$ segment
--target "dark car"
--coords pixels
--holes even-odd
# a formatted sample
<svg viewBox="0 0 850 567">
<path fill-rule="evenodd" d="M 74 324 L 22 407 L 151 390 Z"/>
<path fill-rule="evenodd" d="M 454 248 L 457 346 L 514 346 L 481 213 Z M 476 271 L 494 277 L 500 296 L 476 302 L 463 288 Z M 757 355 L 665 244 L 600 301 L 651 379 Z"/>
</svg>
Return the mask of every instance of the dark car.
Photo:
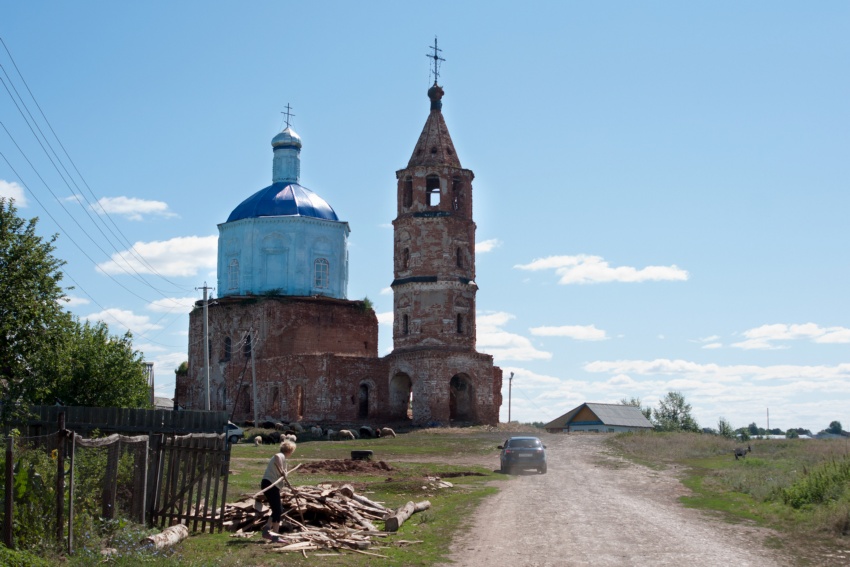
<svg viewBox="0 0 850 567">
<path fill-rule="evenodd" d="M 546 447 L 537 437 L 512 437 L 497 448 L 501 449 L 500 460 L 500 472 L 509 473 L 516 470 L 535 469 L 542 474 L 547 472 Z"/>
</svg>

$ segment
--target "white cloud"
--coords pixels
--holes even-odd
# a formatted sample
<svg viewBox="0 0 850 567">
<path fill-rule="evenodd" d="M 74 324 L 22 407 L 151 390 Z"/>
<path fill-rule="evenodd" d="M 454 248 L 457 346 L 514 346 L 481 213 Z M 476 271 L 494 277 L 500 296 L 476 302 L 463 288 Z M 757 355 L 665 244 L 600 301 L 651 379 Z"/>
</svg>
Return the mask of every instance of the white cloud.
<svg viewBox="0 0 850 567">
<path fill-rule="evenodd" d="M 135 334 L 144 333 L 148 331 L 161 329 L 162 326 L 151 322 L 148 316 L 134 314 L 132 311 L 114 308 L 110 308 L 103 311 L 84 316 L 83 319 L 94 322 L 102 321 L 108 325 L 111 334 L 123 334 L 124 331 L 129 330 Z"/>
<path fill-rule="evenodd" d="M 108 274 L 119 274 L 134 270 L 139 273 L 150 274 L 155 272 L 164 276 L 196 276 L 199 270 L 215 269 L 217 258 L 217 236 L 190 236 L 188 237 L 179 237 L 164 241 L 138 242 L 133 245 L 134 254 L 127 250 L 112 255 L 111 260 L 97 265 L 98 270 Z M 141 262 L 136 256 L 144 257 L 146 263 Z M 148 265 L 152 266 L 153 270 Z"/>
<path fill-rule="evenodd" d="M 489 252 L 498 247 L 502 244 L 500 240 L 495 238 L 475 243 L 475 250 L 476 254 L 480 254 Z"/>
<path fill-rule="evenodd" d="M 746 365 L 732 365 L 724 366 L 712 363 L 704 364 L 682 360 L 656 359 L 648 360 L 596 361 L 585 364 L 583 368 L 588 372 L 599 373 L 678 376 L 699 381 L 778 380 L 810 380 L 817 381 L 850 379 L 850 363 L 843 363 L 833 366 L 774 365 L 770 366 Z"/>
<path fill-rule="evenodd" d="M 598 329 L 592 324 L 587 326 L 542 326 L 529 329 L 532 335 L 539 336 L 547 336 L 568 337 L 576 340 L 587 341 L 595 341 L 606 340 L 609 338 L 604 330 Z"/>
<path fill-rule="evenodd" d="M 147 308 L 151 311 L 165 313 L 175 312 L 182 313 L 189 313 L 193 308 L 198 298 L 192 297 L 184 297 L 182 298 L 164 298 L 156 300 L 148 304 Z"/>
<path fill-rule="evenodd" d="M 560 278 L 558 283 L 562 285 L 575 284 L 585 284 L 615 282 L 673 281 L 686 281 L 689 277 L 688 272 L 674 265 L 668 266 L 649 266 L 639 269 L 627 266 L 612 267 L 602 257 L 581 254 L 573 256 L 551 256 L 534 260 L 528 264 L 513 266 L 517 269 L 535 271 L 553 269 Z"/>
<path fill-rule="evenodd" d="M 391 287 L 385 287 L 380 290 L 380 295 L 390 295 L 394 292 L 393 291 Z"/>
<path fill-rule="evenodd" d="M 787 348 L 787 345 L 775 344 L 779 341 L 808 340 L 815 343 L 850 343 L 850 329 L 843 327 L 821 327 L 813 322 L 804 324 L 769 324 L 745 331 L 743 335 L 747 340 L 732 344 L 733 347 L 749 350 L 754 349 L 761 349 L 765 350 Z"/>
<path fill-rule="evenodd" d="M 63 303 L 66 307 L 75 307 L 92 303 L 89 299 L 76 296 L 72 296 L 68 295 L 70 296 L 66 296 L 67 301 Z"/>
<path fill-rule="evenodd" d="M 103 213 L 121 215 L 130 220 L 137 221 L 143 220 L 144 215 L 154 215 L 168 218 L 178 216 L 174 213 L 169 211 L 167 203 L 161 201 L 147 200 L 131 197 L 120 196 L 118 197 L 104 197 L 98 200 L 97 205 L 91 205 L 91 210 L 99 214 L 105 214 Z"/>
<path fill-rule="evenodd" d="M 708 343 L 704 344 L 701 348 L 706 349 L 718 349 L 723 347 L 722 343 L 718 342 L 714 342 L 712 343 Z"/>
<path fill-rule="evenodd" d="M 379 325 L 380 324 L 392 326 L 394 321 L 394 311 L 387 311 L 389 312 L 376 313 Z"/>
<path fill-rule="evenodd" d="M 22 208 L 27 206 L 27 199 L 23 187 L 16 182 L 10 182 L 0 179 L 0 197 L 8 199 L 14 199 L 16 207 L 20 207 Z"/>
<path fill-rule="evenodd" d="M 477 350 L 493 355 L 498 364 L 501 360 L 550 360 L 553 354 L 536 349 L 529 339 L 523 336 L 509 332 L 501 328 L 515 317 L 511 314 L 503 312 L 490 313 L 477 315 Z"/>
</svg>

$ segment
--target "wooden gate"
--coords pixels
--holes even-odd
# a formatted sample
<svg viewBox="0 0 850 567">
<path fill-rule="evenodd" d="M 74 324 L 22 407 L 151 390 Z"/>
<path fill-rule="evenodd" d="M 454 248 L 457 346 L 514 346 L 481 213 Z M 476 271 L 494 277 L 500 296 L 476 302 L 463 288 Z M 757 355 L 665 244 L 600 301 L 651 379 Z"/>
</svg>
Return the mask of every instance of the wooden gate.
<svg viewBox="0 0 850 567">
<path fill-rule="evenodd" d="M 153 526 L 165 527 L 179 523 L 185 524 L 192 532 L 217 531 L 221 532 L 223 528 L 223 514 L 226 498 L 230 448 L 223 434 L 192 434 L 183 436 L 160 437 L 154 452 L 154 464 L 157 468 L 151 522 Z"/>
</svg>

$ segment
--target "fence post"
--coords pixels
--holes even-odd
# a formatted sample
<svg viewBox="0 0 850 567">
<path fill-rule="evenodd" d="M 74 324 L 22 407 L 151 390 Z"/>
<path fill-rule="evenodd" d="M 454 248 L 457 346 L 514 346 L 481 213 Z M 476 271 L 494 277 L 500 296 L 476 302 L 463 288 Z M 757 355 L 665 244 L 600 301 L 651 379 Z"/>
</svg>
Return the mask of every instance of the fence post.
<svg viewBox="0 0 850 567">
<path fill-rule="evenodd" d="M 65 416 L 64 412 L 59 412 L 58 417 L 57 448 L 57 466 L 56 489 L 56 515 L 57 519 L 56 534 L 57 543 L 63 541 L 64 515 L 64 442 Z"/>
<path fill-rule="evenodd" d="M 3 533 L 4 537 L 4 543 L 7 548 L 13 549 L 13 513 L 14 509 L 13 478 L 13 436 L 7 437 L 5 472 L 5 498 L 4 507 L 5 517 Z"/>
</svg>

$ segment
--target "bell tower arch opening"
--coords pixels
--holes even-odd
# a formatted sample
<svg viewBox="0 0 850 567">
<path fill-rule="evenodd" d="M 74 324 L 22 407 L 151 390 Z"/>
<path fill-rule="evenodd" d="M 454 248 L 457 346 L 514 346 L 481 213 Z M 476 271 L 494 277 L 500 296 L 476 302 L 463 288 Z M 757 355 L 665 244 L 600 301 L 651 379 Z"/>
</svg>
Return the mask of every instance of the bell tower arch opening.
<svg viewBox="0 0 850 567">
<path fill-rule="evenodd" d="M 358 407 L 358 418 L 363 419 L 368 418 L 369 414 L 369 386 L 366 384 L 362 384 L 359 386 Z"/>
<path fill-rule="evenodd" d="M 474 415 L 473 390 L 471 381 L 466 374 L 461 373 L 453 376 L 450 381 L 449 386 L 449 416 L 451 421 L 474 421 Z"/>
<path fill-rule="evenodd" d="M 398 372 L 391 378 L 389 391 L 390 403 L 389 413 L 391 418 L 395 420 L 413 420 L 412 408 L 413 396 L 412 381 L 406 373 Z"/>
</svg>

